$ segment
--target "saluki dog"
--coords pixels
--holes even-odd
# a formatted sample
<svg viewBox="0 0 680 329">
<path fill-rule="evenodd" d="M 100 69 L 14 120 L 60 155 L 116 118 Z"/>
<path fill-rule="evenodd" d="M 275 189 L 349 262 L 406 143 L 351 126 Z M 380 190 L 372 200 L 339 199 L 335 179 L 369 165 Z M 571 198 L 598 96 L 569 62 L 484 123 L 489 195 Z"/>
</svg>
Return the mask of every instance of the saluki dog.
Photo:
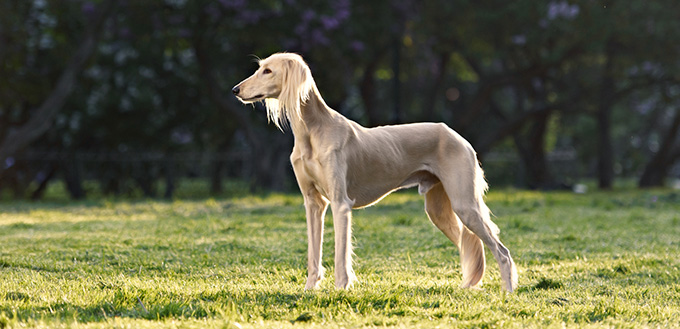
<svg viewBox="0 0 680 329">
<path fill-rule="evenodd" d="M 319 92 L 307 65 L 300 55 L 289 53 L 278 53 L 259 61 L 259 67 L 254 74 L 236 85 L 232 91 L 242 103 L 252 103 L 264 100 L 269 119 L 280 129 L 289 124 L 294 135 L 294 146 L 290 158 L 299 187 L 303 195 L 308 231 L 308 273 L 306 289 L 315 289 L 324 275 L 322 264 L 322 239 L 325 213 L 330 203 L 335 233 L 335 286 L 348 289 L 356 279 L 352 266 L 351 225 L 351 210 L 370 206 L 397 189 L 418 186 L 419 193 L 425 196 L 425 210 L 432 223 L 438 228 L 459 248 L 463 275 L 462 287 L 475 287 L 480 286 L 485 269 L 483 241 L 497 260 L 505 289 L 511 292 L 517 287 L 517 270 L 509 251 L 498 238 L 499 229 L 490 218 L 490 212 L 483 200 L 487 185 L 473 148 L 464 138 L 442 123 L 419 123 L 366 128 L 346 118 L 326 105 Z"/>
</svg>

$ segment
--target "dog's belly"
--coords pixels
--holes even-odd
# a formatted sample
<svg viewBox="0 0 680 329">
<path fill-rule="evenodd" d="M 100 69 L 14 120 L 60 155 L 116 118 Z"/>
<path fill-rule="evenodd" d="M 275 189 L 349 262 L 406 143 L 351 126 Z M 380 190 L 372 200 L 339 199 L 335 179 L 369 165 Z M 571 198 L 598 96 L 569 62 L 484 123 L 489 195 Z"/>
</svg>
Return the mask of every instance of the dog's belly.
<svg viewBox="0 0 680 329">
<path fill-rule="evenodd" d="M 362 182 L 356 182 L 356 184 L 349 183 L 347 194 L 349 198 L 354 201 L 353 209 L 355 209 L 367 207 L 373 205 L 392 192 L 400 189 L 418 186 L 419 194 L 424 194 L 440 181 L 437 177 L 427 170 L 419 170 L 408 175 L 404 175 L 408 178 L 400 180 L 382 180 L 385 184 L 375 185 L 360 184 Z M 378 172 L 375 177 L 381 176 Z"/>
</svg>

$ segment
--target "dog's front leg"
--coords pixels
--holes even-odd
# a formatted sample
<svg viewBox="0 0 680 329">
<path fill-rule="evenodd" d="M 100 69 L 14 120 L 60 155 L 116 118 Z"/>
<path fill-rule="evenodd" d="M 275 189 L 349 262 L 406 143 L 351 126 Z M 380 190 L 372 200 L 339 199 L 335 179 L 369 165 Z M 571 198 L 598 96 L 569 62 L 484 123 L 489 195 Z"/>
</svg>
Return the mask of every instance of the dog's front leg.
<svg viewBox="0 0 680 329">
<path fill-rule="evenodd" d="M 324 217 L 327 209 L 328 203 L 319 193 L 316 189 L 310 189 L 304 193 L 304 200 L 306 212 L 308 239 L 308 276 L 305 288 L 307 290 L 314 289 L 323 278 L 324 274 L 324 269 L 321 263 L 322 253 L 322 246 L 324 223 Z"/>
<path fill-rule="evenodd" d="M 335 281 L 336 287 L 345 289 L 350 287 L 356 279 L 352 266 L 351 228 L 351 204 L 347 199 L 337 202 L 332 202 L 331 206 L 333 214 L 333 218 L 335 234 Z"/>
</svg>

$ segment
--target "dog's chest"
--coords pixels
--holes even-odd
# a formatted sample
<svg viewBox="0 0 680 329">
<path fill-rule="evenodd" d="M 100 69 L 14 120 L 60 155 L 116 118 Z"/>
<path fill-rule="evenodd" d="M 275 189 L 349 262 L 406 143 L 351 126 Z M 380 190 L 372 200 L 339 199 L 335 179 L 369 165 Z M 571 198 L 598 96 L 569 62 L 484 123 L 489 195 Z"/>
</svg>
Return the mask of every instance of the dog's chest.
<svg viewBox="0 0 680 329">
<path fill-rule="evenodd" d="M 296 146 L 296 148 L 293 152 L 292 160 L 295 172 L 299 179 L 312 183 L 322 194 L 326 195 L 325 190 L 325 184 L 323 167 L 320 160 L 318 158 L 312 151 L 311 147 L 300 147 Z"/>
<path fill-rule="evenodd" d="M 319 185 L 322 181 L 324 176 L 323 168 L 319 160 L 315 157 L 311 155 L 303 155 L 301 158 L 304 170 L 309 179 L 314 181 L 315 185 Z"/>
</svg>

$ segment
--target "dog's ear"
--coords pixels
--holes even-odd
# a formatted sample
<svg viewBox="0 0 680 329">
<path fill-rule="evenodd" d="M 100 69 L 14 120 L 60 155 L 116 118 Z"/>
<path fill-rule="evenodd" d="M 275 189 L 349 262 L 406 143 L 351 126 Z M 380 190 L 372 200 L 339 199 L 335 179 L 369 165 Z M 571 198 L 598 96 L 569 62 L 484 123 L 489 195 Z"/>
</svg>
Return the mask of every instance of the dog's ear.
<svg viewBox="0 0 680 329">
<path fill-rule="evenodd" d="M 285 125 L 286 121 L 299 120 L 301 115 L 300 110 L 300 106 L 309 98 L 309 94 L 313 86 L 313 79 L 310 71 L 308 67 L 302 60 L 292 59 L 283 59 L 282 70 L 281 91 L 277 99 L 266 99 L 265 101 L 270 119 L 275 125 L 281 129 L 281 124 Z"/>
<path fill-rule="evenodd" d="M 286 67 L 283 79 L 283 84 L 281 93 L 279 99 L 287 114 L 299 114 L 301 103 L 307 100 L 311 86 L 311 75 L 309 72 L 309 68 L 300 60 L 290 59 L 286 61 L 285 67 Z"/>
<path fill-rule="evenodd" d="M 285 118 L 289 121 L 300 119 L 300 105 L 304 103 L 309 97 L 309 92 L 311 91 L 313 82 L 309 68 L 302 60 L 292 59 L 285 59 L 283 65 L 283 75 L 281 83 L 281 92 L 278 98 L 278 113 L 269 113 L 275 115 L 270 117 L 276 125 Z"/>
</svg>

